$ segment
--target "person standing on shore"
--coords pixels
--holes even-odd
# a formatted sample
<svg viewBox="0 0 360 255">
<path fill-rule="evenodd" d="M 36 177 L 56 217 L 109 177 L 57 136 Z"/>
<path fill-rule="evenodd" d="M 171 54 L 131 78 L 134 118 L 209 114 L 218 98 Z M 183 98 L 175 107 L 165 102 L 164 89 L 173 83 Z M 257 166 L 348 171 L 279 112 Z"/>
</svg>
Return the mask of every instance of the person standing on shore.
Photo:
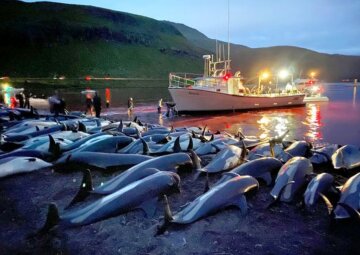
<svg viewBox="0 0 360 255">
<path fill-rule="evenodd" d="M 59 95 L 57 90 L 55 90 L 55 94 L 48 99 L 50 107 L 50 112 L 55 114 L 54 115 L 56 118 L 59 114 L 61 101 L 60 100 Z"/>
<path fill-rule="evenodd" d="M 134 109 L 134 105 L 133 98 L 131 97 L 129 97 L 128 102 L 128 114 L 129 116 L 132 115 L 133 109 Z"/>
<path fill-rule="evenodd" d="M 95 95 L 93 99 L 93 104 L 97 119 L 98 118 L 100 118 L 101 108 L 101 99 L 98 95 L 96 91 L 95 94 Z"/>
<path fill-rule="evenodd" d="M 111 93 L 109 88 L 106 88 L 105 91 L 106 104 L 106 108 L 109 108 L 110 104 L 111 97 Z"/>
<path fill-rule="evenodd" d="M 86 91 L 86 95 L 85 93 L 86 98 L 85 103 L 86 103 L 86 107 L 85 114 L 90 113 L 90 116 L 92 116 L 93 111 L 92 107 L 93 109 L 93 96 L 92 92 L 90 88 L 87 88 Z"/>
<path fill-rule="evenodd" d="M 158 109 L 157 107 L 158 113 L 161 113 L 162 105 L 162 98 L 161 98 L 158 103 Z"/>
</svg>

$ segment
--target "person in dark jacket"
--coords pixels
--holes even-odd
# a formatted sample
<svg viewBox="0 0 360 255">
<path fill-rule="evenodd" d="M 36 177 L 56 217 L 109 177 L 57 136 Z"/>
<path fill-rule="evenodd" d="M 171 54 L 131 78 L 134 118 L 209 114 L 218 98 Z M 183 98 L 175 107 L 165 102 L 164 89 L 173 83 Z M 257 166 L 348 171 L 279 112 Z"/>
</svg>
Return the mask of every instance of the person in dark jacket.
<svg viewBox="0 0 360 255">
<path fill-rule="evenodd" d="M 93 105 L 96 115 L 97 119 L 98 118 L 100 117 L 101 109 L 101 100 L 100 95 L 99 97 L 96 91 L 94 98 L 93 96 Z"/>
</svg>

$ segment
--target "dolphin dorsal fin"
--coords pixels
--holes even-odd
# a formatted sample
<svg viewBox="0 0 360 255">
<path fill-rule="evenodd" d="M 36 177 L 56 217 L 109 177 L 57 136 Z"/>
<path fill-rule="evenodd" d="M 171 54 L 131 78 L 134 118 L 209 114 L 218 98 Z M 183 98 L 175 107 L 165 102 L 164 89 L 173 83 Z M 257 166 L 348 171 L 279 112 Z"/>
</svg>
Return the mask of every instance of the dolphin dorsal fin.
<svg viewBox="0 0 360 255">
<path fill-rule="evenodd" d="M 193 164 L 193 168 L 196 170 L 200 170 L 201 168 L 201 160 L 198 156 L 195 151 L 191 150 L 190 151 L 191 157 Z"/>
<path fill-rule="evenodd" d="M 79 202 L 83 201 L 90 193 L 93 189 L 93 183 L 91 173 L 89 169 L 85 169 L 87 170 L 83 171 L 83 178 L 81 183 L 80 188 L 78 192 L 69 204 L 65 209 L 66 209 Z"/>
<path fill-rule="evenodd" d="M 180 139 L 180 137 L 181 136 L 177 137 L 174 143 L 173 150 L 174 153 L 181 152 Z"/>
<path fill-rule="evenodd" d="M 86 126 L 81 122 L 79 122 L 78 129 L 78 131 L 85 132 L 86 132 Z"/>
<path fill-rule="evenodd" d="M 117 129 L 119 132 L 123 132 L 123 122 L 121 119 L 119 125 Z"/>
<path fill-rule="evenodd" d="M 148 145 L 144 139 L 142 138 L 139 139 L 141 140 L 143 147 L 143 155 L 149 155 L 149 149 Z"/>
<path fill-rule="evenodd" d="M 48 152 L 53 153 L 55 150 L 55 143 L 56 145 L 54 138 L 53 139 L 52 135 L 49 134 L 48 137 L 49 135 L 49 147 Z"/>
<path fill-rule="evenodd" d="M 190 134 L 189 138 L 189 142 L 188 146 L 187 151 L 189 151 L 193 149 L 193 140 Z"/>
<path fill-rule="evenodd" d="M 48 208 L 48 211 L 46 221 L 44 225 L 37 233 L 41 235 L 47 233 L 48 231 L 59 223 L 60 219 L 58 209 L 56 204 L 55 203 L 51 203 Z"/>
<path fill-rule="evenodd" d="M 163 234 L 169 226 L 171 222 L 172 220 L 173 222 L 173 218 L 169 203 L 166 195 L 163 195 L 164 203 L 164 222 L 160 227 L 159 225 L 156 233 L 155 236 Z"/>
</svg>

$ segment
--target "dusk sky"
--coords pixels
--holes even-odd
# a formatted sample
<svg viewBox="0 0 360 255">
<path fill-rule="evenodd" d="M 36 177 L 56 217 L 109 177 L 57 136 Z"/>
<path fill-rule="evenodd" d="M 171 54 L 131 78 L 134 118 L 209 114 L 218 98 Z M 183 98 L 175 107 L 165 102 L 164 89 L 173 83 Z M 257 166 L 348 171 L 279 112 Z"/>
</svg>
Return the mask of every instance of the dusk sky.
<svg viewBox="0 0 360 255">
<path fill-rule="evenodd" d="M 230 0 L 230 42 L 245 45 L 253 48 L 286 45 L 296 46 L 326 53 L 336 53 L 350 55 L 360 55 L 360 0 L 266 0 Z M 159 20 L 166 20 L 184 24 L 200 31 L 210 38 L 227 41 L 227 36 L 228 11 L 227 0 L 101 0 L 60 0 L 51 2 L 58 2 L 85 5 L 89 5 L 141 15 Z M 36 2 L 27 0 L 26 2 Z"/>
</svg>

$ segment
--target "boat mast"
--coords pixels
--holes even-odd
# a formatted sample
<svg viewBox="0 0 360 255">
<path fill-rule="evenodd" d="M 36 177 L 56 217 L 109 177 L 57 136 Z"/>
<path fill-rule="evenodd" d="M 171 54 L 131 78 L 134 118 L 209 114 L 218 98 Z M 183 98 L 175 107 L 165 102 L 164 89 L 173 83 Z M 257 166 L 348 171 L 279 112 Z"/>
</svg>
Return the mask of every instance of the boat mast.
<svg viewBox="0 0 360 255">
<path fill-rule="evenodd" d="M 227 52 L 228 58 L 226 70 L 227 72 L 230 71 L 231 67 L 230 66 L 230 5 L 229 7 L 230 3 L 230 0 L 228 0 L 228 54 Z"/>
</svg>

